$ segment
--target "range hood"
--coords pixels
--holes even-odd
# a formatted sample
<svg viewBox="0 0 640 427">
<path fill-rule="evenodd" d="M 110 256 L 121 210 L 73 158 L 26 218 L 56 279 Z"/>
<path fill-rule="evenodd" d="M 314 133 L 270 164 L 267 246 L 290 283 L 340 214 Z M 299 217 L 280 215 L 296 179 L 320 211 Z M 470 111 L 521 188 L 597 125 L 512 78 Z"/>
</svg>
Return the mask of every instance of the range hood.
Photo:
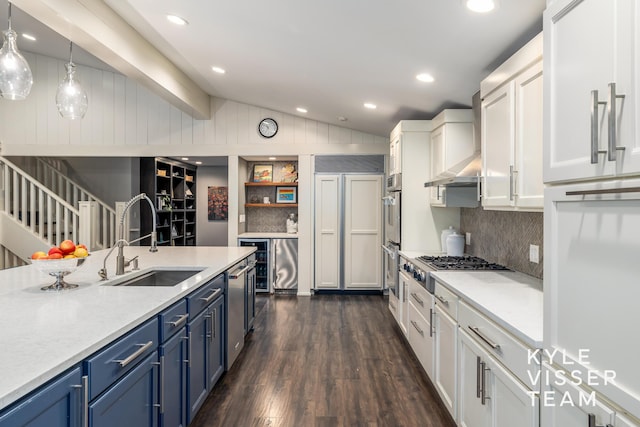
<svg viewBox="0 0 640 427">
<path fill-rule="evenodd" d="M 432 180 L 429 181 L 424 184 L 425 187 L 444 186 L 451 187 L 476 187 L 481 174 L 481 157 L 479 152 L 476 152 L 473 157 L 469 158 L 439 175 Z"/>
<path fill-rule="evenodd" d="M 480 90 L 472 96 L 473 126 L 473 137 L 477 151 L 468 157 L 448 169 L 424 184 L 425 187 L 434 187 L 438 186 L 453 187 L 477 187 L 482 173 L 482 165 L 481 154 L 479 150 L 480 145 L 481 125 L 481 103 Z"/>
</svg>

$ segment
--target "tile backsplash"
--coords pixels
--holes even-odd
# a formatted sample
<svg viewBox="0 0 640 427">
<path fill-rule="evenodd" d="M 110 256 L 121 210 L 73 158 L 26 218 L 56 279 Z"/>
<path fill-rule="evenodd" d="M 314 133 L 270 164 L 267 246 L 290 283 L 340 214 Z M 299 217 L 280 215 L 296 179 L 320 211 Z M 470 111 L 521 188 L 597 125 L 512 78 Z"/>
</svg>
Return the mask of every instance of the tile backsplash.
<svg viewBox="0 0 640 427">
<path fill-rule="evenodd" d="M 472 255 L 481 257 L 489 261 L 498 263 L 520 272 L 542 279 L 543 273 L 543 213 L 498 211 L 486 210 L 482 208 L 461 208 L 461 233 L 471 232 L 471 245 L 466 246 L 466 252 Z M 529 262 L 529 244 L 539 245 L 539 264 Z"/>
</svg>

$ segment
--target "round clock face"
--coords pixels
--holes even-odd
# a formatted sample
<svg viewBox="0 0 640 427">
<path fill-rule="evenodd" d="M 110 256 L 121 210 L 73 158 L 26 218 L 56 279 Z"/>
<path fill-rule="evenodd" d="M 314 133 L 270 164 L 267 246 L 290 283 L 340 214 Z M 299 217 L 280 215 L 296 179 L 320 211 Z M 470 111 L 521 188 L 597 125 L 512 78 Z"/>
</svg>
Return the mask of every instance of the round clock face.
<svg viewBox="0 0 640 427">
<path fill-rule="evenodd" d="M 266 138 L 271 138 L 276 134 L 278 130 L 278 126 L 277 122 L 273 119 L 269 118 L 264 118 L 259 124 L 258 128 L 260 135 Z"/>
</svg>

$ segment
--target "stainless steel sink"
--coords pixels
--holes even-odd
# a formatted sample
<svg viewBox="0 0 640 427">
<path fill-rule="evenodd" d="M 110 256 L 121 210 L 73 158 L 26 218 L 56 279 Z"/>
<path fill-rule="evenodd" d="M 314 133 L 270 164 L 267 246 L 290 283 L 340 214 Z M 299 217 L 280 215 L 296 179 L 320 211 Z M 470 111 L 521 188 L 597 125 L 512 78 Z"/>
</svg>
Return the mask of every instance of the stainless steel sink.
<svg viewBox="0 0 640 427">
<path fill-rule="evenodd" d="M 105 285 L 118 286 L 141 286 L 164 287 L 169 287 L 174 286 L 204 270 L 202 269 L 192 269 L 190 270 L 153 270 L 145 272 L 134 277 L 127 278 L 126 280 L 113 282 Z"/>
</svg>

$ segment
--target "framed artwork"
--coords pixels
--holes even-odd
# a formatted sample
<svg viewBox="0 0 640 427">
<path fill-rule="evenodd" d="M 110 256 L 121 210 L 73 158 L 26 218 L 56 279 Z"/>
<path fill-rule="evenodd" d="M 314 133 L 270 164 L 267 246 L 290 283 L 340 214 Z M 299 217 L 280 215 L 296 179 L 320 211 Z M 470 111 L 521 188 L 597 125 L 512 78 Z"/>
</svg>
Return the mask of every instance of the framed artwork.
<svg viewBox="0 0 640 427">
<path fill-rule="evenodd" d="M 273 165 L 260 165 L 256 164 L 253 168 L 253 182 L 273 182 Z"/>
<path fill-rule="evenodd" d="M 276 187 L 276 203 L 288 203 L 293 204 L 297 203 L 297 187 L 287 187 L 281 186 L 283 187 Z"/>
<path fill-rule="evenodd" d="M 224 220 L 228 220 L 228 187 L 216 186 L 208 186 L 208 221 Z"/>
</svg>

